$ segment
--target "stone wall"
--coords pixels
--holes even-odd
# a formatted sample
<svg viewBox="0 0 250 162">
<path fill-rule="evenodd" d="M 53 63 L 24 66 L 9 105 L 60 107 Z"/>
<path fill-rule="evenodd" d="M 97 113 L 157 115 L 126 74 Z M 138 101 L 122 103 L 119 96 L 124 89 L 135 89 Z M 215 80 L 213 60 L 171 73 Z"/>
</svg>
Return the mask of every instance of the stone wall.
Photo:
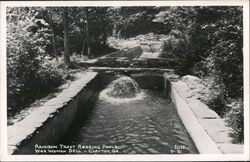
<svg viewBox="0 0 250 162">
<path fill-rule="evenodd" d="M 96 72 L 87 72 L 85 76 L 75 81 L 66 89 L 61 92 L 57 97 L 50 100 L 45 103 L 30 114 L 24 119 L 8 127 L 8 154 L 30 154 L 34 153 L 34 148 L 35 144 L 40 144 L 45 145 L 50 144 L 55 144 L 71 125 L 77 113 L 83 109 L 84 109 L 84 106 L 93 95 L 97 92 L 98 86 L 99 77 Z"/>
</svg>

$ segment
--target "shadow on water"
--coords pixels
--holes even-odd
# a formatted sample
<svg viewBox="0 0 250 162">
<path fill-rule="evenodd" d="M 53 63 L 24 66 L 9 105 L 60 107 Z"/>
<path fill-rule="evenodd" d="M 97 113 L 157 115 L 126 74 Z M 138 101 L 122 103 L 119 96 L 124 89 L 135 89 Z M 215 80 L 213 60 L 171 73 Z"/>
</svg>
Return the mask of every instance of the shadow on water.
<svg viewBox="0 0 250 162">
<path fill-rule="evenodd" d="M 82 125 L 87 125 L 92 116 L 93 112 L 95 108 L 95 104 L 98 98 L 99 92 L 102 90 L 100 90 L 96 92 L 84 106 L 76 116 L 71 126 L 67 131 L 62 137 L 60 142 L 63 143 L 70 143 L 74 137 L 77 131 L 78 130 L 80 129 Z M 82 124 L 79 124 L 80 123 Z"/>
</svg>

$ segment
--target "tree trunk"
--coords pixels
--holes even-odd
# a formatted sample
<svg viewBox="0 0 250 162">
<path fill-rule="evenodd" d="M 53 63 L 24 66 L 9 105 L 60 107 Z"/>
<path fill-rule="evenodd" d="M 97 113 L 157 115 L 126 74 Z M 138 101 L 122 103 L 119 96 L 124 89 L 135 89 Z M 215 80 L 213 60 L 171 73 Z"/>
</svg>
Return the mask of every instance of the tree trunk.
<svg viewBox="0 0 250 162">
<path fill-rule="evenodd" d="M 64 7 L 63 12 L 63 20 L 64 36 L 64 59 L 66 66 L 69 66 L 70 64 L 70 53 L 69 40 L 69 36 L 68 32 L 69 34 L 68 21 L 68 7 Z"/>
<path fill-rule="evenodd" d="M 82 51 L 81 52 L 82 56 L 84 56 L 86 43 L 86 39 L 84 39 L 83 40 Z M 85 34 L 83 37 L 84 38 Z"/>
<path fill-rule="evenodd" d="M 82 52 L 81 51 L 82 55 L 83 56 L 84 56 L 86 51 L 86 46 L 87 42 L 86 38 L 87 40 L 87 32 L 86 27 L 87 29 L 86 25 L 87 27 L 87 9 L 85 8 L 83 8 L 84 20 L 85 18 L 86 22 L 85 26 L 83 26 L 84 30 L 83 31 L 84 35 L 83 33 L 83 39 Z"/>
<path fill-rule="evenodd" d="M 121 30 L 119 30 L 116 36 L 116 37 L 120 38 L 121 36 Z"/>
<path fill-rule="evenodd" d="M 102 37 L 102 41 L 103 45 L 106 45 L 107 43 L 107 35 L 106 31 L 105 31 Z"/>
<path fill-rule="evenodd" d="M 114 37 L 118 36 L 116 35 L 117 33 L 117 24 L 115 23 L 113 28 L 112 35 Z"/>
<path fill-rule="evenodd" d="M 56 59 L 56 60 L 58 64 L 58 59 L 56 47 L 56 39 L 55 35 L 53 31 L 53 28 L 52 31 L 52 35 L 53 33 L 52 41 L 54 53 L 54 55 Z"/>
<path fill-rule="evenodd" d="M 89 58 L 91 53 L 90 42 L 89 27 L 88 12 L 88 11 L 86 8 L 86 38 L 87 42 L 86 40 L 87 50 L 87 55 Z"/>
<path fill-rule="evenodd" d="M 50 11 L 48 11 L 49 18 L 49 22 L 52 32 L 52 36 L 53 34 L 52 38 L 52 42 L 54 54 L 55 57 L 58 64 L 58 62 L 57 50 L 55 49 L 57 49 L 56 44 L 56 40 L 55 29 L 53 21 L 52 14 L 51 15 Z"/>
</svg>

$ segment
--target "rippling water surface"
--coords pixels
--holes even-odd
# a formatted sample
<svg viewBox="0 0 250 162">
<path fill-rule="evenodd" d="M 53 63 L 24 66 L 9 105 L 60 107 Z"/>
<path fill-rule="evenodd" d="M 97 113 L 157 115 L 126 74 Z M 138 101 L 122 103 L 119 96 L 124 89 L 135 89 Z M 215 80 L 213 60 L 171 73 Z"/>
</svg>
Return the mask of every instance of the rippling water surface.
<svg viewBox="0 0 250 162">
<path fill-rule="evenodd" d="M 110 146 L 116 146 L 118 152 L 114 153 L 129 154 L 166 154 L 175 153 L 173 154 L 182 153 L 198 153 L 194 145 L 182 123 L 172 103 L 170 103 L 166 100 L 161 92 L 154 90 L 144 90 L 144 99 L 132 101 L 125 103 L 112 103 L 99 97 L 93 105 L 91 112 L 84 116 L 85 115 L 80 116 L 68 133 L 63 137 L 60 143 L 70 145 L 97 146 L 107 145 Z M 96 153 L 106 153 L 104 152 L 93 152 Z M 87 154 L 92 152 L 83 152 Z"/>
</svg>

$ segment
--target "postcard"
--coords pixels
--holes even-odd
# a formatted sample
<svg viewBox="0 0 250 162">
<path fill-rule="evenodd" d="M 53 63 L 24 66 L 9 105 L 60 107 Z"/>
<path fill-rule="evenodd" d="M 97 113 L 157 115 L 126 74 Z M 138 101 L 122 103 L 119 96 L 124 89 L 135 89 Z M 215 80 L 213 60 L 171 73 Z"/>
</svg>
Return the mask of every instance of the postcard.
<svg viewBox="0 0 250 162">
<path fill-rule="evenodd" d="M 1 102 L 1 161 L 211 161 L 233 161 L 249 160 L 249 0 L 235 1 L 218 1 L 9 1 L 1 2 L 1 63 L 0 68 Z"/>
</svg>

